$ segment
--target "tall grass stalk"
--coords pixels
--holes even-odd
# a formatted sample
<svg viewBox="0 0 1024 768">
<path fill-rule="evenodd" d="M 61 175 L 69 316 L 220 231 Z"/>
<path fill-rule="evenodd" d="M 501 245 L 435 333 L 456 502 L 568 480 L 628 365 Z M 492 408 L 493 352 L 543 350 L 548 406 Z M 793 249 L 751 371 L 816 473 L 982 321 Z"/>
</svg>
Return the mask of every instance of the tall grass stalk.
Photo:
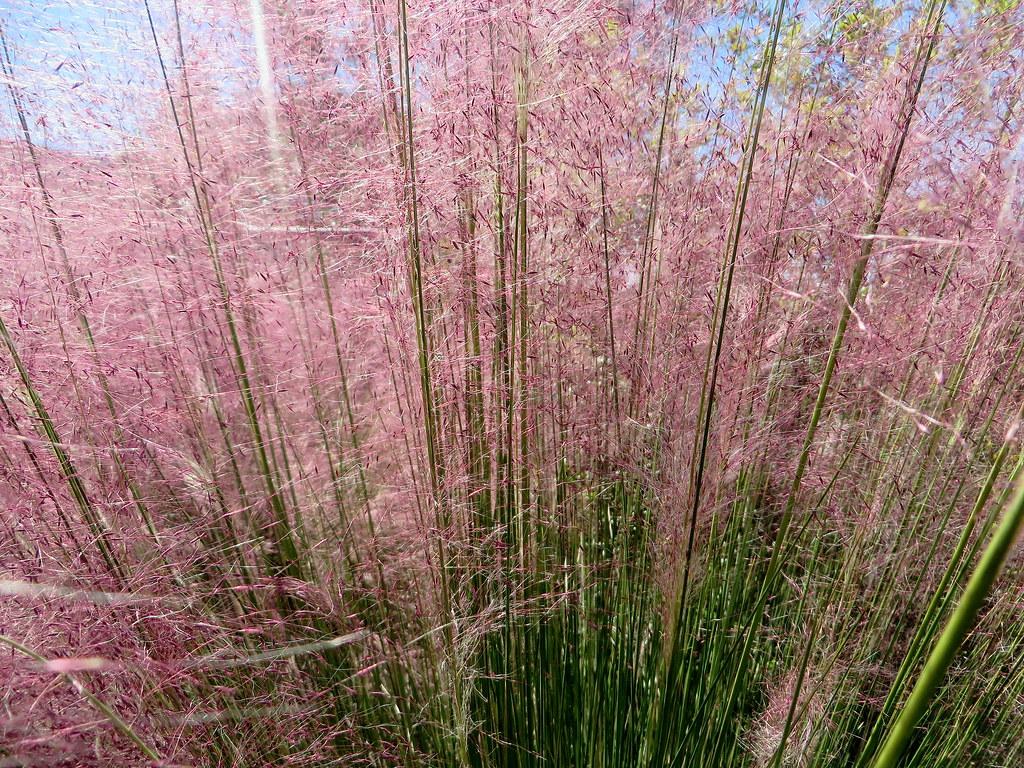
<svg viewBox="0 0 1024 768">
<path fill-rule="evenodd" d="M 891 768 L 896 765 L 912 736 L 915 727 L 923 715 L 975 621 L 1024 525 L 1024 483 L 1019 483 L 1016 492 L 1004 512 L 994 534 L 986 547 L 946 625 L 939 636 L 898 716 L 892 726 L 873 764 L 877 768 Z"/>
</svg>

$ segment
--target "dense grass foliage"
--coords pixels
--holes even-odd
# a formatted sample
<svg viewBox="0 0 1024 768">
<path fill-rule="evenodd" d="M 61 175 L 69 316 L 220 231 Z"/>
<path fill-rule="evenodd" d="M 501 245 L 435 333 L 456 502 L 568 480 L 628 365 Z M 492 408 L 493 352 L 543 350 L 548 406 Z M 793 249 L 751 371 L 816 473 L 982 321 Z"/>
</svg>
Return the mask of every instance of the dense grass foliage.
<svg viewBox="0 0 1024 768">
<path fill-rule="evenodd" d="M 1024 14 L 1017 0 L 682 2 L 319 0 L 111 0 L 94 4 L 16 0 L 0 8 L 0 503 L 0 766 L 440 766 L 458 768 L 855 768 L 1017 766 L 1024 762 L 1024 567 L 1014 548 L 1024 520 L 1021 359 L 1024 354 L 1021 193 Z"/>
</svg>

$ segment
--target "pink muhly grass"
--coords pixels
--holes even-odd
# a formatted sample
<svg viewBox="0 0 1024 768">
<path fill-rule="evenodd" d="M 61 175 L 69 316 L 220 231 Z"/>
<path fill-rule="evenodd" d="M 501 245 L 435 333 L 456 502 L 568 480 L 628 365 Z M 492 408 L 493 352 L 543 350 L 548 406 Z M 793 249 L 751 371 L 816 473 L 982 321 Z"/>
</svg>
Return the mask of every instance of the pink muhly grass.
<svg viewBox="0 0 1024 768">
<path fill-rule="evenodd" d="M 88 5 L 18 1 L 0 13 L 0 184 L 0 483 L 1 763 L 62 765 L 763 766 L 1015 764 L 1024 757 L 1022 571 L 1000 517 L 1023 464 L 1016 429 L 1021 413 L 1021 91 L 1022 9 L 1014 2 L 961 4 L 556 2 L 156 0 Z M 997 580 L 988 547 L 993 540 L 1007 563 Z"/>
</svg>

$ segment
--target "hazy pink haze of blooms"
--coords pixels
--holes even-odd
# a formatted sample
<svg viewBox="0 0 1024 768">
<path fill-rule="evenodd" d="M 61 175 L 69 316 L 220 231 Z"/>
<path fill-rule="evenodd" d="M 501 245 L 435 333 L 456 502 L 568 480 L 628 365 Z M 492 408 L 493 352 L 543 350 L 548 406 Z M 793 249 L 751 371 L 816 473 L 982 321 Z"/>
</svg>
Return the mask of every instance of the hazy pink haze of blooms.
<svg viewBox="0 0 1024 768">
<path fill-rule="evenodd" d="M 635 484 L 651 512 L 652 589 L 669 596 L 699 589 L 729 558 L 708 555 L 719 527 L 745 509 L 768 540 L 789 525 L 816 537 L 780 578 L 815 608 L 824 645 L 795 673 L 804 635 L 792 628 L 796 660 L 754 664 L 725 766 L 855 765 L 832 753 L 809 759 L 846 689 L 866 714 L 880 706 L 959 536 L 978 541 L 970 511 L 1003 447 L 993 498 L 1007 488 L 1020 452 L 1014 436 L 1022 405 L 1024 12 L 1016 0 L 712 2 L 469 0 L 7 0 L 0 9 L 0 632 L 38 656 L 0 644 L 0 766 L 269 765 L 528 765 L 482 745 L 499 675 L 476 652 L 512 620 L 583 605 L 585 544 L 565 544 L 604 484 Z M 978 637 L 1001 637 L 1020 656 L 1022 563 L 1012 556 Z M 548 757 L 549 766 L 716 765 L 662 756 L 662 746 L 602 758 Z M 883 604 L 891 647 L 838 641 Z M 441 717 L 387 676 L 401 657 L 419 697 L 451 715 L 432 742 L 417 735 Z M 670 627 L 679 620 L 668 597 L 650 610 Z M 753 610 L 769 635 L 778 600 Z M 1024 725 L 1024 696 L 1004 698 Z M 977 663 L 978 685 L 997 673 Z"/>
</svg>

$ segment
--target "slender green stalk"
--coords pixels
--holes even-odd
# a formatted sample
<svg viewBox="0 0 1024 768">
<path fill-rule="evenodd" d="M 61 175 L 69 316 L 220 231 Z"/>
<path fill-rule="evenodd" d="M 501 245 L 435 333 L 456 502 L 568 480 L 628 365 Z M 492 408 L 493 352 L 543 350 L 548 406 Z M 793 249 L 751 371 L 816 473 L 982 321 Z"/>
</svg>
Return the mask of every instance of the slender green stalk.
<svg viewBox="0 0 1024 768">
<path fill-rule="evenodd" d="M 926 711 L 968 633 L 972 628 L 985 601 L 991 593 L 1001 570 L 1024 525 L 1024 481 L 1022 481 L 1005 510 L 1000 523 L 971 576 L 959 601 L 927 660 L 907 700 L 890 730 L 873 764 L 873 768 L 895 768 L 904 752 L 917 724 Z"/>
<path fill-rule="evenodd" d="M 162 762 L 162 758 L 159 752 L 146 741 L 121 717 L 115 709 L 94 694 L 73 674 L 69 672 L 60 672 L 59 675 L 65 680 L 84 698 L 108 720 L 119 732 L 129 740 L 150 760 L 156 762 Z M 46 658 L 13 638 L 0 634 L 0 642 L 10 647 L 25 656 L 44 665 L 49 662 Z"/>
</svg>

